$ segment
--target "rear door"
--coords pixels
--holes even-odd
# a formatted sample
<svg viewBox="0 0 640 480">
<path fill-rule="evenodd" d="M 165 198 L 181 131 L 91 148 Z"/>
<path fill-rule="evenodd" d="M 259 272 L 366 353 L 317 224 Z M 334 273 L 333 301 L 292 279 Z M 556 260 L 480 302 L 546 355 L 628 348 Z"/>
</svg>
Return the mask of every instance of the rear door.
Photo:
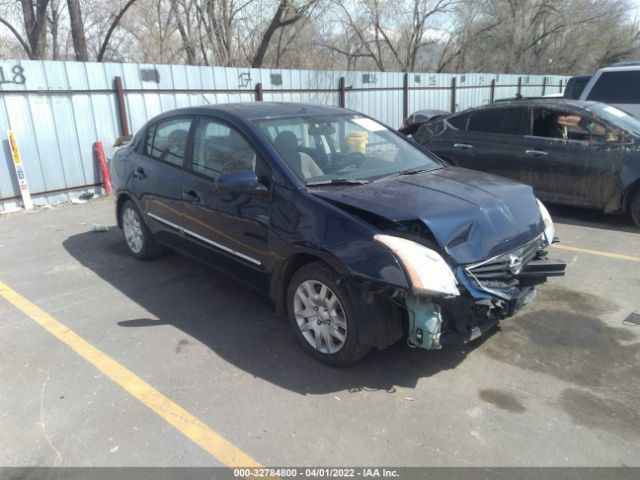
<svg viewBox="0 0 640 480">
<path fill-rule="evenodd" d="M 182 116 L 162 120 L 149 126 L 139 151 L 132 158 L 131 174 L 128 180 L 128 187 L 137 199 L 146 223 L 154 235 L 162 242 L 173 245 L 178 244 L 180 239 L 179 232 L 182 222 L 182 185 L 187 151 L 188 139 L 194 117 Z"/>
<path fill-rule="evenodd" d="M 268 237 L 271 211 L 270 196 L 266 194 L 236 194 L 218 191 L 215 180 L 222 174 L 237 171 L 247 170 L 255 172 L 261 182 L 269 188 L 272 183 L 270 171 L 263 160 L 250 143 L 239 131 L 219 119 L 207 116 L 198 118 L 194 131 L 191 158 L 184 180 L 182 192 L 184 219 L 184 231 L 192 254 L 262 291 L 266 291 L 268 287 L 268 276 L 273 260 L 269 253 Z"/>
<path fill-rule="evenodd" d="M 473 145 L 473 168 L 494 174 L 522 181 L 523 177 L 522 173 L 526 162 L 524 157 L 523 148 L 525 135 L 530 134 L 530 108 L 523 106 L 509 106 L 503 107 L 486 108 L 472 112 L 468 125 L 466 143 Z"/>
</svg>

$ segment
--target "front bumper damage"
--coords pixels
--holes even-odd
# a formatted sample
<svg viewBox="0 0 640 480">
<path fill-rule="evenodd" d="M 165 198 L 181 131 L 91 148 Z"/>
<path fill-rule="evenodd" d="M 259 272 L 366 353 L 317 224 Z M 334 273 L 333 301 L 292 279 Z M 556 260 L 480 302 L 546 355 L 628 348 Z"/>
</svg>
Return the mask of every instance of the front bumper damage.
<svg viewBox="0 0 640 480">
<path fill-rule="evenodd" d="M 500 320 L 511 316 L 532 301 L 536 295 L 535 287 L 545 282 L 549 276 L 564 276 L 566 264 L 561 261 L 548 259 L 542 239 L 540 238 L 518 249 L 474 265 L 467 265 L 456 268 L 454 272 L 459 284 L 460 295 L 453 297 L 426 297 L 409 294 L 405 299 L 409 323 L 408 342 L 410 346 L 428 349 L 438 349 L 447 344 L 462 344 L 476 339 L 498 324 Z"/>
</svg>

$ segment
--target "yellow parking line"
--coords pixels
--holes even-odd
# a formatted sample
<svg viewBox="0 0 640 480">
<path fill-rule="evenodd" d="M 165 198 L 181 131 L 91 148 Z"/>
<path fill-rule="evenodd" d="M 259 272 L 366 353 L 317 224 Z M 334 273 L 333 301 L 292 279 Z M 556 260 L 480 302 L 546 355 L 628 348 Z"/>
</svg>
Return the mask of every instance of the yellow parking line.
<svg viewBox="0 0 640 480">
<path fill-rule="evenodd" d="M 188 438 L 223 464 L 230 467 L 261 467 L 259 463 L 183 408 L 172 401 L 121 364 L 104 353 L 17 292 L 0 281 L 0 295 L 98 369 L 123 389 L 145 405 Z"/>
<path fill-rule="evenodd" d="M 580 248 L 563 245 L 554 244 L 553 247 L 559 249 L 589 254 L 618 259 L 637 262 L 640 262 L 640 257 L 624 255 L 594 250 Z"/>
</svg>

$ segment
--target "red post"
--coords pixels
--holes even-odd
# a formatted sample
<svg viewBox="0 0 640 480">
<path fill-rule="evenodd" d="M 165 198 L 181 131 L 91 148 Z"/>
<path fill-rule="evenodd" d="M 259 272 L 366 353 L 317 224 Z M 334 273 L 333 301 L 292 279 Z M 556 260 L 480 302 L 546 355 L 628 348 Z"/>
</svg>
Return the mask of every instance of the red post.
<svg viewBox="0 0 640 480">
<path fill-rule="evenodd" d="M 256 83 L 255 90 L 256 97 L 256 101 L 261 102 L 264 100 L 263 90 L 262 83 Z"/>
<path fill-rule="evenodd" d="M 130 135 L 127 119 L 127 115 L 124 94 L 121 76 L 117 76 L 114 78 L 116 98 L 117 96 L 118 108 L 119 119 L 121 130 L 121 135 L 127 137 Z"/>
<path fill-rule="evenodd" d="M 108 196 L 113 196 L 112 186 L 111 175 L 107 164 L 103 146 L 101 141 L 95 141 L 93 148 L 94 154 L 98 162 L 101 173 L 103 179 L 104 187 L 106 191 Z"/>
<path fill-rule="evenodd" d="M 344 77 L 340 77 L 339 82 L 339 86 L 338 90 L 339 96 L 339 107 L 341 108 L 345 108 L 346 106 L 346 94 L 345 79 Z"/>
</svg>

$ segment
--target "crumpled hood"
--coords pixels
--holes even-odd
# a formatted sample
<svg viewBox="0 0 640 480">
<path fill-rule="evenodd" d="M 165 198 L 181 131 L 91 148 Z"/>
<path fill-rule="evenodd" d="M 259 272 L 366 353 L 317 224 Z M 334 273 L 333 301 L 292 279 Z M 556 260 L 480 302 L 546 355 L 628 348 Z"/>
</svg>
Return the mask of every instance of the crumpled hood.
<svg viewBox="0 0 640 480">
<path fill-rule="evenodd" d="M 532 188 L 526 185 L 504 178 L 480 172 L 454 167 L 447 167 L 425 173 L 393 177 L 365 185 L 340 188 L 313 189 L 312 193 L 333 202 L 366 211 L 391 221 L 403 221 L 420 220 L 430 229 L 441 247 L 454 263 L 461 264 L 478 262 L 515 249 L 540 235 L 545 229 Z"/>
</svg>

